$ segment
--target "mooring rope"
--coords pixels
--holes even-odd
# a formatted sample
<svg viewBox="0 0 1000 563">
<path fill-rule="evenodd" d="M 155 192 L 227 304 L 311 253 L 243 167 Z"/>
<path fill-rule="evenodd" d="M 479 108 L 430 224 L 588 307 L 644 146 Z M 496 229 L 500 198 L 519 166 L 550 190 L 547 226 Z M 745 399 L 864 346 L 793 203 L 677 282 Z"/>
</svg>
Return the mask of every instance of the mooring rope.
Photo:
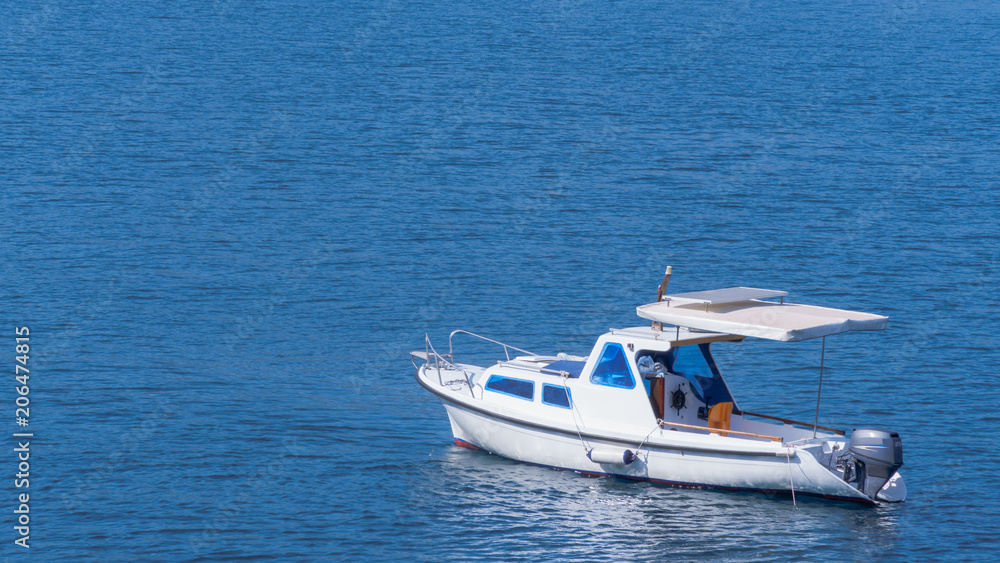
<svg viewBox="0 0 1000 563">
<path fill-rule="evenodd" d="M 791 447 L 786 447 L 786 458 L 789 474 L 790 484 L 793 502 L 793 508 L 797 508 L 796 497 L 795 499 L 794 483 L 792 477 L 792 473 L 790 459 L 790 453 Z"/>
<path fill-rule="evenodd" d="M 564 375 L 563 378 L 562 386 L 566 393 L 570 403 L 571 411 L 571 417 L 573 420 L 579 438 L 586 453 L 589 454 L 592 449 L 587 442 L 583 439 L 579 424 L 577 422 L 577 411 L 575 407 L 575 401 L 571 398 L 569 390 L 566 386 L 566 379 L 568 379 L 568 375 Z M 582 422 L 582 414 L 580 418 Z"/>
<path fill-rule="evenodd" d="M 637 457 L 642 448 L 654 432 L 661 427 L 662 420 L 657 419 L 657 423 L 655 427 L 650 431 L 636 449 L 635 455 Z"/>
</svg>

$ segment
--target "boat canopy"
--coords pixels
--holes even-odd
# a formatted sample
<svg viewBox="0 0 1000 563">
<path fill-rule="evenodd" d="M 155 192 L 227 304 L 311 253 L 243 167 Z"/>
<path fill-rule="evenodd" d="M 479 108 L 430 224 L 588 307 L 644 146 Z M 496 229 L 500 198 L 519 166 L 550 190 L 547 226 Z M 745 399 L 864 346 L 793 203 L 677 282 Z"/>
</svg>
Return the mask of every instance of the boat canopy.
<svg viewBox="0 0 1000 563">
<path fill-rule="evenodd" d="M 637 315 L 657 322 L 708 331 L 790 342 L 813 339 L 850 331 L 883 330 L 886 326 L 888 317 L 873 314 L 815 306 L 784 303 L 785 291 L 737 287 L 709 291 L 686 293 L 664 296 L 662 301 L 637 307 Z M 770 297 L 782 297 L 782 302 L 762 301 Z"/>
</svg>

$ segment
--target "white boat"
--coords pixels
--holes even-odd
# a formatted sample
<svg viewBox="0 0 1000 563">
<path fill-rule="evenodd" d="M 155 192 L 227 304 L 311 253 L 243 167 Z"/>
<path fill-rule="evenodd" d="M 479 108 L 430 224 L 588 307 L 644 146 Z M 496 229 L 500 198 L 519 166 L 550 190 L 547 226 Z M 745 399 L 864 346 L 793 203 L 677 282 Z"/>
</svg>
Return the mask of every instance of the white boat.
<svg viewBox="0 0 1000 563">
<path fill-rule="evenodd" d="M 598 338 L 589 356 L 539 355 L 462 330 L 450 334 L 447 354 L 438 354 L 425 335 L 425 350 L 412 352 L 418 383 L 441 400 L 449 417 L 456 446 L 480 449 L 514 460 L 597 476 L 608 476 L 670 485 L 797 495 L 801 494 L 871 504 L 905 501 L 906 487 L 897 471 L 902 464 L 902 446 L 898 434 L 879 429 L 855 429 L 848 437 L 845 431 L 744 411 L 733 397 L 711 353 L 711 345 L 753 337 L 792 342 L 858 330 L 882 330 L 888 317 L 784 302 L 786 292 L 742 287 L 664 296 L 669 270 L 655 302 L 637 307 L 638 315 L 653 321 L 652 325 L 611 330 Z M 451 343 L 456 335 L 470 335 L 502 346 L 505 358 L 488 367 L 459 363 Z"/>
</svg>

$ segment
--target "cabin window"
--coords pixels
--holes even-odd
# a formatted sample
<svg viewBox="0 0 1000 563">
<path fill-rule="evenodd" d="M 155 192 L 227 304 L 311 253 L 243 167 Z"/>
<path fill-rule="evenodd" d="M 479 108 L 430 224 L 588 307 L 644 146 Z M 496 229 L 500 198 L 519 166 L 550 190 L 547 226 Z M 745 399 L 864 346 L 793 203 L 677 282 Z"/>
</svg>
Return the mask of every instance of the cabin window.
<svg viewBox="0 0 1000 563">
<path fill-rule="evenodd" d="M 635 379 L 630 369 L 623 349 L 619 343 L 609 343 L 605 345 L 597 364 L 589 380 L 594 384 L 621 388 L 635 388 Z"/>
<path fill-rule="evenodd" d="M 548 405 L 570 409 L 570 397 L 569 390 L 565 387 L 547 384 L 543 384 L 542 403 Z"/>
<path fill-rule="evenodd" d="M 497 375 L 492 375 L 488 381 L 485 388 L 492 391 L 528 400 L 533 400 L 534 385 L 531 381 Z"/>
</svg>

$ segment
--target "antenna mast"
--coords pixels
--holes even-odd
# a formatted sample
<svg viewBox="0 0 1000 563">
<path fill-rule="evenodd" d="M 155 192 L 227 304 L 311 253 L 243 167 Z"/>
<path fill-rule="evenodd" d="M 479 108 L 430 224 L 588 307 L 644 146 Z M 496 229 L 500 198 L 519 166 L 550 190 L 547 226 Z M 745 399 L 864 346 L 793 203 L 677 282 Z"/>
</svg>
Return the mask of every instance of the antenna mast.
<svg viewBox="0 0 1000 563">
<path fill-rule="evenodd" d="M 656 302 L 662 302 L 672 271 L 672 266 L 667 266 L 663 280 L 658 289 Z M 659 332 L 662 332 L 662 322 L 652 322 L 652 330 Z"/>
</svg>

